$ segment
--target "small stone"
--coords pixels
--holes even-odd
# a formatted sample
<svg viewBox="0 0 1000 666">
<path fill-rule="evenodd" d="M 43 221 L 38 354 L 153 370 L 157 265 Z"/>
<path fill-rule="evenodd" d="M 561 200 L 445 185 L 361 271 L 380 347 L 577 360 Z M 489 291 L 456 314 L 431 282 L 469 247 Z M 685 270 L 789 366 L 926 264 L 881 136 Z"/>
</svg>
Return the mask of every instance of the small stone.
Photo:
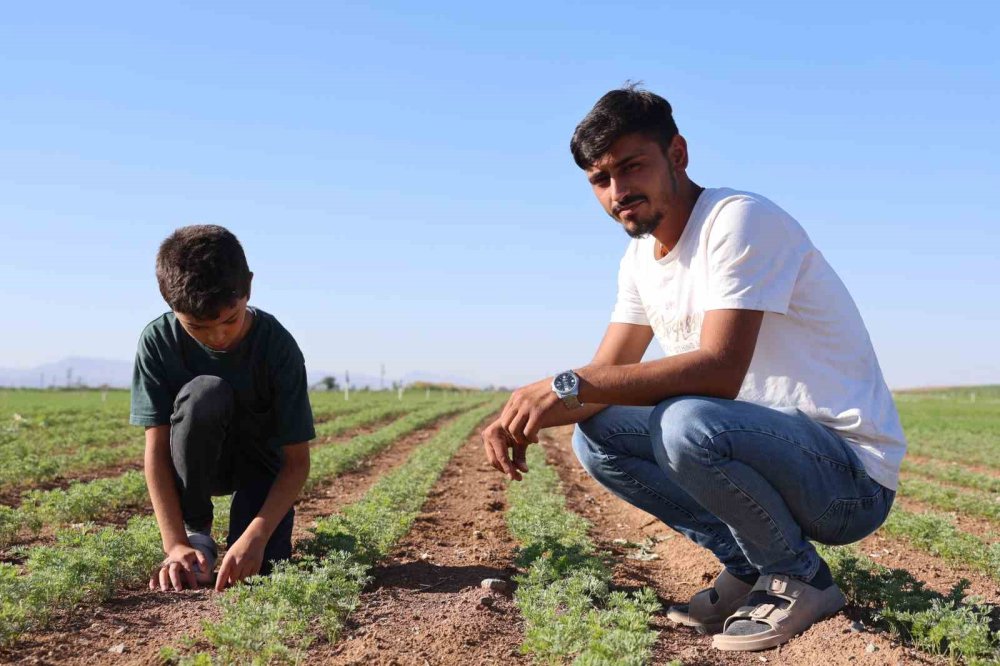
<svg viewBox="0 0 1000 666">
<path fill-rule="evenodd" d="M 874 643 L 869 643 L 866 647 L 865 649 L 866 653 L 872 653 L 876 652 L 878 648 L 877 647 Z"/>
<path fill-rule="evenodd" d="M 428 553 L 424 552 L 419 555 L 419 560 L 423 561 L 427 561 L 431 559 L 431 555 Z"/>
<path fill-rule="evenodd" d="M 510 583 L 503 579 L 493 578 L 482 579 L 480 586 L 481 588 L 506 594 L 510 591 Z"/>
<path fill-rule="evenodd" d="M 758 658 L 760 662 L 766 663 L 767 662 L 767 658 L 763 656 L 761 656 Z"/>
<path fill-rule="evenodd" d="M 119 655 L 124 653 L 126 648 L 125 644 L 118 644 L 108 649 L 108 652 L 114 654 L 119 654 Z"/>
<path fill-rule="evenodd" d="M 482 531 L 480 530 L 474 530 L 473 533 L 474 538 L 479 539 L 483 539 L 484 535 Z"/>
<path fill-rule="evenodd" d="M 120 627 L 113 633 L 116 635 L 120 635 L 124 633 L 125 631 L 125 627 Z"/>
<path fill-rule="evenodd" d="M 622 546 L 629 544 L 628 540 L 623 538 L 615 538 L 612 543 L 616 545 L 624 545 Z"/>
<path fill-rule="evenodd" d="M 857 621 L 853 621 L 850 625 L 849 629 L 853 633 L 859 633 L 865 631 L 865 626 L 861 622 Z"/>
<path fill-rule="evenodd" d="M 488 608 L 492 607 L 494 603 L 493 597 L 489 596 L 484 596 L 479 599 L 479 605 Z"/>
</svg>

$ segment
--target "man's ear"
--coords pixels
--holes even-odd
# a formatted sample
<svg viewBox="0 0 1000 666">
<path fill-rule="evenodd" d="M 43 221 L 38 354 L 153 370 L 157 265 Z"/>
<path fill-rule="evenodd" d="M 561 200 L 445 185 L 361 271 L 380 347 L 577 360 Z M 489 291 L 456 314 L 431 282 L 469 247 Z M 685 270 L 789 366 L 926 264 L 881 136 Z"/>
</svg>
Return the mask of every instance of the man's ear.
<svg viewBox="0 0 1000 666">
<path fill-rule="evenodd" d="M 668 160 L 675 170 L 683 171 L 687 168 L 689 159 L 686 141 L 682 135 L 678 134 L 673 137 L 668 153 Z"/>
<path fill-rule="evenodd" d="M 248 301 L 249 301 L 252 289 L 253 272 L 249 272 L 248 284 L 247 289 L 247 297 Z"/>
</svg>

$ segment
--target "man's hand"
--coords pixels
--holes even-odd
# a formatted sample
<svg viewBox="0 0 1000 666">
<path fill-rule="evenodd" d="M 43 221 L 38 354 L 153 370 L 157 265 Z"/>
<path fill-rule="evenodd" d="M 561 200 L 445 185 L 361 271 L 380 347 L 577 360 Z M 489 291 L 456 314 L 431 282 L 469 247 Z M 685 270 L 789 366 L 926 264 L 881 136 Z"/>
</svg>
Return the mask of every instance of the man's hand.
<svg viewBox="0 0 1000 666">
<path fill-rule="evenodd" d="M 541 428 L 547 415 L 557 409 L 566 410 L 552 388 L 552 378 L 550 377 L 516 390 L 506 404 L 499 420 L 508 434 L 516 444 L 525 447 L 530 443 L 538 443 L 538 432 Z"/>
<path fill-rule="evenodd" d="M 178 544 L 169 550 L 166 558 L 157 572 L 152 575 L 149 584 L 149 589 L 154 590 L 158 587 L 163 591 L 180 591 L 186 588 L 195 589 L 201 584 L 211 583 L 212 577 L 212 572 L 208 571 L 208 562 L 204 554 L 187 544 Z M 199 571 L 195 573 L 196 565 Z"/>
<path fill-rule="evenodd" d="M 216 582 L 215 588 L 217 592 L 222 592 L 225 588 L 260 572 L 263 560 L 267 539 L 250 527 L 243 533 L 226 553 L 223 559 Z"/>
<path fill-rule="evenodd" d="M 528 472 L 525 456 L 527 446 L 519 444 L 510 437 L 499 418 L 482 431 L 482 436 L 487 459 L 494 468 L 506 474 L 513 480 L 521 480 L 521 472 Z M 508 451 L 513 449 L 513 457 Z"/>
</svg>

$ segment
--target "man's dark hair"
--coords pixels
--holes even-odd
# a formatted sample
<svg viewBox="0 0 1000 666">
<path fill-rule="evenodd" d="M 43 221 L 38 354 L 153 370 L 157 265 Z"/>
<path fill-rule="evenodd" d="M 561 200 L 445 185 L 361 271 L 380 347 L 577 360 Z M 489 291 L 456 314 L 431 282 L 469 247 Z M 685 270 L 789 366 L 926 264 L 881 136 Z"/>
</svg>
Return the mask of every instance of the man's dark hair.
<svg viewBox="0 0 1000 666">
<path fill-rule="evenodd" d="M 156 259 L 156 274 L 160 292 L 171 309 L 191 316 L 197 319 L 210 320 L 216 318 L 222 309 L 249 295 L 251 276 L 243 249 L 236 236 L 223 227 L 214 225 L 193 225 L 177 229 L 161 243 Z"/>
<path fill-rule="evenodd" d="M 629 134 L 640 133 L 658 142 L 665 155 L 678 130 L 673 118 L 671 105 L 662 97 L 631 83 L 622 88 L 610 91 L 600 98 L 591 110 L 575 129 L 570 146 L 576 165 L 585 170 L 607 152 L 615 141 Z"/>
</svg>

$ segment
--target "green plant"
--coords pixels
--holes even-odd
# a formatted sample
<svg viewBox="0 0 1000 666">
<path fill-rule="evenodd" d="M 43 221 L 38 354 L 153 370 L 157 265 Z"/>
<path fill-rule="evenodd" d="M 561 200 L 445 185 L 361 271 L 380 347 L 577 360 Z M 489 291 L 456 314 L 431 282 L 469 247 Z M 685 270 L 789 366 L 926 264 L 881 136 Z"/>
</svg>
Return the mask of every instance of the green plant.
<svg viewBox="0 0 1000 666">
<path fill-rule="evenodd" d="M 583 518 L 567 509 L 555 472 L 546 465 L 540 446 L 528 449 L 529 472 L 522 481 L 508 485 L 509 507 L 506 516 L 510 532 L 521 544 L 517 563 L 527 571 L 516 579 L 518 586 L 514 599 L 524 618 L 526 629 L 522 651 L 532 655 L 538 662 L 556 664 L 571 658 L 578 664 L 647 664 L 657 635 L 649 626 L 652 616 L 661 607 L 655 595 L 648 587 L 633 594 L 610 590 L 611 573 L 595 552 L 587 533 L 589 525 Z"/>
</svg>

